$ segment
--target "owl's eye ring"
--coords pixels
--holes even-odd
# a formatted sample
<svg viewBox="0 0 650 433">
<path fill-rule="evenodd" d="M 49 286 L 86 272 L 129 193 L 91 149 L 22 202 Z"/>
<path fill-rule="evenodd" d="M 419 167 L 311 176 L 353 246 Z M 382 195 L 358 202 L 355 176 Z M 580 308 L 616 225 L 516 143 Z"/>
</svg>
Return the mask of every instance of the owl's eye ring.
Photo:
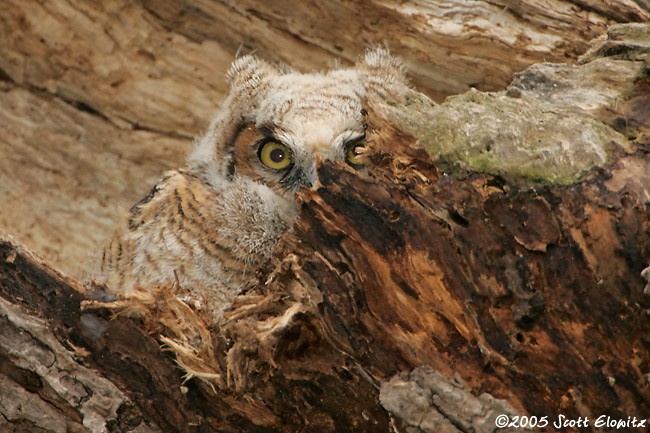
<svg viewBox="0 0 650 433">
<path fill-rule="evenodd" d="M 370 161 L 366 152 L 367 143 L 364 137 L 359 139 L 355 140 L 346 145 L 346 161 L 354 166 L 363 166 L 369 164 Z"/>
<path fill-rule="evenodd" d="M 260 161 L 266 166 L 272 169 L 277 170 L 285 169 L 291 165 L 292 159 L 291 151 L 287 147 L 281 143 L 276 141 L 267 141 L 261 145 L 258 154 Z"/>
</svg>

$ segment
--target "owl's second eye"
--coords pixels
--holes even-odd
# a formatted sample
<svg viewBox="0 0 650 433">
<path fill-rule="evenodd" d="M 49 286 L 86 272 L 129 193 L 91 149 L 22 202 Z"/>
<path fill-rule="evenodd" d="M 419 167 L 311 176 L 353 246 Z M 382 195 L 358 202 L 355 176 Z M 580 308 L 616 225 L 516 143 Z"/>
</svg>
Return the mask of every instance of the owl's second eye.
<svg viewBox="0 0 650 433">
<path fill-rule="evenodd" d="M 346 148 L 346 161 L 355 166 L 361 166 L 366 165 L 370 162 L 366 153 L 366 143 L 365 139 L 359 139 L 349 144 Z"/>
<path fill-rule="evenodd" d="M 268 167 L 276 170 L 283 169 L 289 166 L 292 160 L 290 151 L 287 147 L 280 143 L 275 141 L 270 141 L 263 144 L 259 152 L 259 158 L 262 163 Z"/>
</svg>

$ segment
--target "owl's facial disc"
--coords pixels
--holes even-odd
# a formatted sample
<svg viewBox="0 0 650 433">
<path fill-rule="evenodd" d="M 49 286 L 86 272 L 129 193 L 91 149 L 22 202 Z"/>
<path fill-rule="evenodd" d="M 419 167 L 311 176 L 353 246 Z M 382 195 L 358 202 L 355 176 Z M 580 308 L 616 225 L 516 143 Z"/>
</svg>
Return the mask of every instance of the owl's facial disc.
<svg viewBox="0 0 650 433">
<path fill-rule="evenodd" d="M 351 125 L 351 128 L 338 132 L 324 121 L 312 123 L 312 135 L 304 130 L 299 134 L 274 125 L 260 127 L 250 124 L 241 128 L 235 137 L 230 170 L 231 176 L 240 176 L 252 179 L 266 185 L 280 194 L 295 193 L 301 186 L 309 188 L 317 183 L 316 164 L 318 159 L 325 160 L 341 160 L 356 168 L 360 168 L 367 164 L 365 133 L 365 125 Z"/>
<path fill-rule="evenodd" d="M 367 145 L 365 137 L 365 129 L 358 131 L 346 131 L 330 143 L 329 146 L 322 146 L 326 150 L 322 152 L 307 152 L 305 145 L 293 146 L 296 150 L 292 157 L 296 162 L 294 166 L 287 170 L 286 175 L 282 178 L 281 182 L 287 190 L 296 192 L 302 186 L 309 188 L 313 186 L 317 183 L 316 165 L 318 160 L 343 160 L 351 166 L 356 168 L 360 168 L 368 164 L 369 160 L 367 156 Z"/>
</svg>

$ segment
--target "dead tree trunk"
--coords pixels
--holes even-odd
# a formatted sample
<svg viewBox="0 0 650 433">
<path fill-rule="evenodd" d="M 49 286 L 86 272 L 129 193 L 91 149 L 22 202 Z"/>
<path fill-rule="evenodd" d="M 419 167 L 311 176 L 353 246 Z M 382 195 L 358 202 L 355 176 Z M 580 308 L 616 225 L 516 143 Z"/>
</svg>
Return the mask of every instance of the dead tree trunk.
<svg viewBox="0 0 650 433">
<path fill-rule="evenodd" d="M 607 167 L 593 168 L 578 182 L 569 184 L 535 183 L 508 175 L 487 174 L 456 167 L 451 175 L 441 173 L 426 151 L 413 149 L 415 138 L 376 116 L 373 128 L 380 132 L 378 152 L 367 175 L 356 173 L 343 164 L 324 164 L 319 171 L 320 186 L 301 195 L 301 218 L 276 248 L 276 256 L 257 286 L 240 296 L 211 337 L 213 381 L 186 367 L 185 373 L 196 376 L 185 382 L 171 352 L 162 350 L 159 342 L 174 343 L 149 319 L 112 318 L 108 309 L 84 307 L 83 300 L 101 301 L 102 290 L 87 290 L 76 281 L 57 273 L 6 237 L 0 245 L 1 340 L 0 424 L 8 431 L 325 431 L 413 431 L 495 431 L 496 415 L 527 416 L 553 424 L 561 414 L 571 420 L 586 417 L 589 431 L 597 431 L 597 420 L 646 419 L 650 406 L 648 375 L 650 369 L 648 303 L 641 274 L 650 259 L 650 159 L 647 149 L 647 72 L 640 63 L 641 73 L 618 111 L 626 114 L 627 151 L 613 149 L 616 160 Z M 153 303 L 150 309 L 165 315 L 163 302 Z M 538 87 L 519 91 L 535 93 Z"/>
<path fill-rule="evenodd" d="M 616 419 L 645 418 L 650 408 L 650 395 L 647 384 L 650 326 L 640 273 L 650 258 L 649 208 L 632 189 L 614 190 L 620 172 L 596 171 L 575 187 L 521 187 L 494 176 L 469 173 L 456 179 L 440 176 L 423 151 L 414 152 L 391 136 L 393 150 L 379 160 L 368 176 L 359 176 L 341 165 L 320 167 L 321 188 L 305 194 L 300 218 L 294 233 L 284 239 L 277 252 L 278 264 L 268 284 L 247 293 L 235 309 L 240 315 L 222 328 L 223 352 L 236 354 L 237 372 L 248 382 L 238 391 L 225 387 L 214 390 L 195 378 L 184 384 L 170 353 L 163 353 L 157 340 L 140 329 L 138 321 L 122 317 L 112 320 L 103 312 L 81 310 L 86 291 L 75 281 L 60 275 L 6 238 L 0 246 L 2 310 L 0 423 L 9 431 L 388 431 L 389 415 L 400 432 L 402 424 L 433 432 L 421 420 L 436 419 L 449 430 L 472 424 L 476 431 L 490 431 L 493 415 L 479 423 L 481 416 L 500 413 L 573 418 L 606 415 Z M 462 395 L 479 397 L 481 410 L 474 413 L 443 390 L 452 385 Z M 438 394 L 449 410 L 439 403 L 412 408 L 413 395 Z M 244 306 L 259 305 L 260 297 L 271 300 L 263 307 L 241 315 Z M 634 155 L 635 164 L 650 164 L 647 153 Z M 432 369 L 395 377 L 423 366 Z"/>
<path fill-rule="evenodd" d="M 99 284 L 83 284 L 56 271 L 9 237 L 0 238 L 0 430 L 12 432 L 306 432 L 469 432 L 495 432 L 497 415 L 534 417 L 538 430 L 578 431 L 577 426 L 553 426 L 561 415 L 573 420 L 588 418 L 580 431 L 602 431 L 597 420 L 646 420 L 650 411 L 650 300 L 643 294 L 650 256 L 650 90 L 648 26 L 614 26 L 605 40 L 576 66 L 542 64 L 517 75 L 509 90 L 497 93 L 468 92 L 439 105 L 414 92 L 404 105 L 378 100 L 370 114 L 379 139 L 374 164 L 365 175 L 340 164 L 323 164 L 319 170 L 320 187 L 300 195 L 300 220 L 276 247 L 274 261 L 260 273 L 260 283 L 240 295 L 219 325 L 211 325 L 164 286 L 149 301 L 134 305 L 113 302 Z M 2 89 L 11 101 L 39 99 L 18 87 L 17 69 L 4 66 Z M 91 111 L 78 117 L 96 133 L 110 129 L 107 118 L 119 118 L 112 107 L 104 118 Z M 633 3 L 622 11 L 593 9 L 590 2 L 579 2 L 595 12 L 643 18 L 646 10 Z M 162 19 L 180 7 L 194 18 L 206 15 L 172 1 L 157 17 Z M 48 101 L 42 106 L 74 110 L 61 102 Z M 63 117 L 53 119 L 58 128 L 68 124 Z M 151 136 L 136 129 L 125 135 Z"/>
</svg>

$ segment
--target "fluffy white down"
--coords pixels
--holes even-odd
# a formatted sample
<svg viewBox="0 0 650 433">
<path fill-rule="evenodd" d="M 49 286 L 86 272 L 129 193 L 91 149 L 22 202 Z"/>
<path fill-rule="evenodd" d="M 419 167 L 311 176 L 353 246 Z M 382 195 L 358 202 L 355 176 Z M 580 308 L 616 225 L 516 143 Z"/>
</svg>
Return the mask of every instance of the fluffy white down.
<svg viewBox="0 0 650 433">
<path fill-rule="evenodd" d="M 177 275 L 181 284 L 196 294 L 213 314 L 218 315 L 230 304 L 238 292 L 254 282 L 255 270 L 269 260 L 279 237 L 292 226 L 299 212 L 294 193 L 302 187 L 316 184 L 316 165 L 319 159 L 342 160 L 346 157 L 346 149 L 365 136 L 364 104 L 373 97 L 401 100 L 408 90 L 403 66 L 383 48 L 367 52 L 352 68 L 304 74 L 277 67 L 254 56 L 244 56 L 234 62 L 227 76 L 230 86 L 229 94 L 202 137 L 196 141 L 194 151 L 188 156 L 187 167 L 165 176 L 149 196 L 136 206 L 136 210 L 146 216 L 140 224 L 123 231 L 117 238 L 116 248 L 108 252 L 108 272 L 127 296 L 136 283 L 146 289 L 152 289 Z M 291 164 L 286 172 L 271 169 L 258 158 L 257 147 L 264 144 L 264 138 L 282 143 L 291 154 Z"/>
</svg>

